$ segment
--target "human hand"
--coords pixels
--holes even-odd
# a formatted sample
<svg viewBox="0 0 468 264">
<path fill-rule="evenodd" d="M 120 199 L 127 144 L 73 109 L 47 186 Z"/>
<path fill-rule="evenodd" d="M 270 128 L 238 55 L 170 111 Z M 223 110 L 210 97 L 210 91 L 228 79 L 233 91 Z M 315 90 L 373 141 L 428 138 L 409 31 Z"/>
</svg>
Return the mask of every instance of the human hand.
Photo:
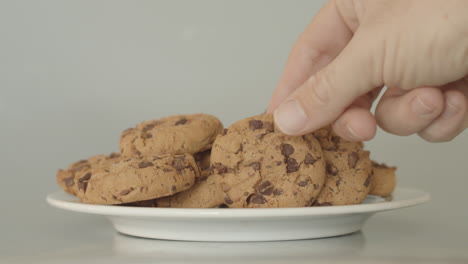
<svg viewBox="0 0 468 264">
<path fill-rule="evenodd" d="M 347 139 L 357 141 L 368 140 L 374 137 L 377 124 L 388 132 L 401 136 L 417 133 L 423 138 L 432 142 L 449 141 L 468 127 L 468 6 L 465 0 L 330 0 L 319 12 L 294 45 L 281 78 L 268 107 L 268 112 L 274 112 L 275 122 L 282 132 L 292 135 L 300 135 L 313 131 L 331 123 L 336 133 Z M 370 112 L 370 108 L 383 86 L 389 87 L 383 95 L 376 108 L 375 116 Z"/>
</svg>

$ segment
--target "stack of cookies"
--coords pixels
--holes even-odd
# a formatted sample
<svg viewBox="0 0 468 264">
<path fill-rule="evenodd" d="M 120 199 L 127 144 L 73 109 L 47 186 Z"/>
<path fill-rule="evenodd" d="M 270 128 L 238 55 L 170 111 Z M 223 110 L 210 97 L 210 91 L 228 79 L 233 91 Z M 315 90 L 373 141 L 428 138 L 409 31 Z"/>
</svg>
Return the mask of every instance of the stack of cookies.
<svg viewBox="0 0 468 264">
<path fill-rule="evenodd" d="M 135 127 L 123 131 L 120 141 L 119 154 L 99 155 L 74 163 L 64 170 L 58 170 L 57 183 L 67 192 L 78 197 L 83 203 L 98 204 L 111 204 L 148 207 L 205 208 L 224 206 L 232 208 L 256 208 L 322 206 L 359 204 L 369 195 L 390 196 L 396 184 L 394 167 L 390 167 L 371 161 L 361 142 L 349 142 L 339 137 L 328 127 L 303 136 L 288 136 L 281 133 L 275 128 L 272 116 L 267 114 L 256 116 L 239 121 L 225 129 L 216 117 L 205 114 L 171 116 L 163 119 L 142 122 Z"/>
</svg>

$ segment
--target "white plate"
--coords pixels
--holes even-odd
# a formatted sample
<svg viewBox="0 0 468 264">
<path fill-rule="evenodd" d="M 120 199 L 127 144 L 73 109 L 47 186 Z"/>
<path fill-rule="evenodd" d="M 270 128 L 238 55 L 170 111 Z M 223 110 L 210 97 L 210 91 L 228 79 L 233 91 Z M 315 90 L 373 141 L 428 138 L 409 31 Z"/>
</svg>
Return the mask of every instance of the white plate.
<svg viewBox="0 0 468 264">
<path fill-rule="evenodd" d="M 154 208 L 82 204 L 76 198 L 61 191 L 47 195 L 48 203 L 58 208 L 73 211 L 107 216 L 113 224 L 117 231 L 129 235 L 148 238 L 176 240 L 201 241 L 260 241 L 293 240 L 336 236 L 352 233 L 360 230 L 367 219 L 375 213 L 412 206 L 423 203 L 429 200 L 429 194 L 418 190 L 403 188 L 398 188 L 394 191 L 392 202 L 379 197 L 370 196 L 360 205 L 292 208 L 244 209 L 218 208 L 202 209 Z"/>
</svg>

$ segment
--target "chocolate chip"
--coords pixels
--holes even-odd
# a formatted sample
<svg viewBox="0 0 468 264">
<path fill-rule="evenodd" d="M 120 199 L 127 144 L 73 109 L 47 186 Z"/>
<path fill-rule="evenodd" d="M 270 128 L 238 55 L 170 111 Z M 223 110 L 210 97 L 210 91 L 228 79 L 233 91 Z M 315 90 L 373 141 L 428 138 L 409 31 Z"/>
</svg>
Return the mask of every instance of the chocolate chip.
<svg viewBox="0 0 468 264">
<path fill-rule="evenodd" d="M 131 188 L 123 190 L 120 192 L 120 195 L 124 196 L 127 195 L 135 189 L 132 187 Z"/>
<path fill-rule="evenodd" d="M 174 191 L 172 192 L 176 191 L 177 187 L 174 185 L 171 186 L 171 191 Z"/>
<path fill-rule="evenodd" d="M 281 189 L 274 189 L 273 191 L 273 195 L 276 196 L 278 196 L 282 194 L 283 192 L 283 190 Z"/>
<path fill-rule="evenodd" d="M 370 185 L 371 175 L 369 175 L 366 179 L 364 183 L 364 186 L 367 187 Z"/>
<path fill-rule="evenodd" d="M 170 172 L 173 170 L 166 168 L 161 169 L 164 171 L 162 172 L 167 172 L 165 173 Z"/>
<path fill-rule="evenodd" d="M 156 123 L 153 123 L 145 125 L 143 129 L 142 130 L 146 132 L 147 131 L 153 129 L 156 125 Z"/>
<path fill-rule="evenodd" d="M 307 153 L 304 160 L 304 164 L 311 165 L 312 165 L 319 159 L 314 159 L 312 155 L 309 153 Z"/>
<path fill-rule="evenodd" d="M 248 165 L 248 166 L 252 167 L 254 170 L 259 171 L 261 169 L 261 165 L 260 162 L 254 162 Z"/>
<path fill-rule="evenodd" d="M 66 187 L 70 187 L 74 185 L 74 177 L 73 175 L 62 179 L 62 181 L 65 185 Z"/>
<path fill-rule="evenodd" d="M 225 183 L 221 183 L 221 185 L 223 192 L 229 192 L 227 191 L 231 190 L 231 186 Z"/>
<path fill-rule="evenodd" d="M 318 190 L 320 187 L 320 185 L 318 184 L 313 184 L 314 190 Z"/>
<path fill-rule="evenodd" d="M 207 176 L 201 176 L 197 178 L 199 182 L 204 181 L 209 177 Z"/>
<path fill-rule="evenodd" d="M 138 166 L 140 169 L 143 168 L 149 167 L 155 165 L 151 162 L 147 161 L 142 161 L 144 162 L 140 162 L 138 165 Z"/>
<path fill-rule="evenodd" d="M 233 202 L 229 196 L 227 195 L 224 199 L 225 203 L 229 205 L 233 204 Z"/>
<path fill-rule="evenodd" d="M 216 163 L 212 168 L 216 173 L 221 174 L 226 173 L 228 170 L 228 168 L 222 164 L 220 163 Z"/>
<path fill-rule="evenodd" d="M 183 171 L 184 170 L 186 166 L 185 165 L 185 156 L 179 156 L 174 159 L 173 164 L 172 164 L 175 169 L 179 172 Z"/>
<path fill-rule="evenodd" d="M 281 151 L 282 155 L 286 156 L 284 157 L 288 157 L 292 154 L 293 154 L 295 149 L 289 144 L 282 144 L 281 147 Z"/>
<path fill-rule="evenodd" d="M 299 170 L 299 166 L 296 160 L 292 158 L 288 158 L 286 162 L 287 165 L 286 168 L 287 173 L 295 172 Z"/>
<path fill-rule="evenodd" d="M 152 134 L 148 133 L 146 134 L 146 138 L 152 138 Z"/>
<path fill-rule="evenodd" d="M 340 137 L 336 136 L 332 136 L 331 141 L 332 139 L 333 144 L 334 142 L 336 146 L 337 145 L 340 143 L 341 139 Z"/>
<path fill-rule="evenodd" d="M 265 204 L 267 202 L 264 196 L 260 194 L 253 194 L 253 195 L 250 200 L 251 203 L 256 204 Z"/>
<path fill-rule="evenodd" d="M 273 193 L 274 189 L 274 187 L 270 181 L 266 181 L 257 186 L 257 188 L 258 192 L 264 195 L 271 195 Z"/>
<path fill-rule="evenodd" d="M 301 181 L 297 183 L 298 186 L 303 187 L 307 186 L 309 182 L 309 180 L 303 180 L 305 181 Z"/>
<path fill-rule="evenodd" d="M 76 173 L 76 172 L 86 168 L 91 168 L 91 165 L 88 163 L 83 163 L 85 164 L 81 164 L 69 170 L 72 174 Z"/>
<path fill-rule="evenodd" d="M 326 168 L 327 173 L 331 175 L 336 176 L 338 172 L 338 169 L 333 165 L 329 163 L 327 163 Z"/>
<path fill-rule="evenodd" d="M 224 128 L 222 132 L 222 135 L 226 135 L 228 133 L 228 129 L 226 128 Z"/>
<path fill-rule="evenodd" d="M 263 128 L 263 122 L 260 120 L 250 120 L 249 123 L 249 127 L 251 130 L 255 130 Z"/>
<path fill-rule="evenodd" d="M 355 152 L 350 152 L 352 153 L 348 154 L 348 164 L 350 168 L 354 169 L 356 166 L 359 159 L 359 157 L 357 153 Z"/>
<path fill-rule="evenodd" d="M 277 161 L 276 164 L 278 166 L 280 166 L 282 163 L 282 161 Z"/>
<path fill-rule="evenodd" d="M 114 159 L 120 157 L 120 154 L 118 153 L 111 153 L 109 156 L 109 158 Z"/>
<path fill-rule="evenodd" d="M 339 177 L 336 183 L 336 187 L 340 187 L 338 186 L 340 185 L 342 181 L 342 177 Z"/>
<path fill-rule="evenodd" d="M 187 123 L 189 121 L 185 118 L 183 118 L 179 120 L 175 123 L 176 127 L 178 125 L 183 125 Z"/>
<path fill-rule="evenodd" d="M 272 132 L 274 131 L 274 127 L 273 123 L 269 122 L 264 122 L 263 124 L 263 128 L 266 129 L 267 132 Z"/>
<path fill-rule="evenodd" d="M 79 189 L 84 191 L 86 192 L 87 187 L 89 179 L 90 179 L 92 175 L 89 172 L 82 177 L 78 179 L 78 187 Z"/>
</svg>

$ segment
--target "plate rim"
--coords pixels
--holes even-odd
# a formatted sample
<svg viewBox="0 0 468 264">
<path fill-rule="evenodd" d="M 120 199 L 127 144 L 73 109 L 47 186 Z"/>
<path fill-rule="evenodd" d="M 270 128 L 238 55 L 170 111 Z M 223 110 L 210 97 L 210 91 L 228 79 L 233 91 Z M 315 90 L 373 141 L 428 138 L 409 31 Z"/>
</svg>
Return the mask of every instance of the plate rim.
<svg viewBox="0 0 468 264">
<path fill-rule="evenodd" d="M 48 194 L 46 200 L 52 206 L 60 209 L 77 212 L 99 215 L 111 216 L 134 217 L 178 218 L 181 217 L 188 218 L 214 218 L 218 219 L 225 218 L 252 218 L 291 217 L 322 216 L 368 213 L 373 213 L 398 209 L 413 206 L 424 203 L 430 200 L 430 193 L 417 189 L 401 187 L 397 187 L 393 193 L 413 193 L 413 197 L 406 199 L 377 203 L 337 206 L 311 207 L 273 208 L 154 208 L 132 207 L 113 205 L 98 205 L 78 203 L 64 200 L 57 197 L 66 194 L 64 191 L 57 191 Z"/>
</svg>

